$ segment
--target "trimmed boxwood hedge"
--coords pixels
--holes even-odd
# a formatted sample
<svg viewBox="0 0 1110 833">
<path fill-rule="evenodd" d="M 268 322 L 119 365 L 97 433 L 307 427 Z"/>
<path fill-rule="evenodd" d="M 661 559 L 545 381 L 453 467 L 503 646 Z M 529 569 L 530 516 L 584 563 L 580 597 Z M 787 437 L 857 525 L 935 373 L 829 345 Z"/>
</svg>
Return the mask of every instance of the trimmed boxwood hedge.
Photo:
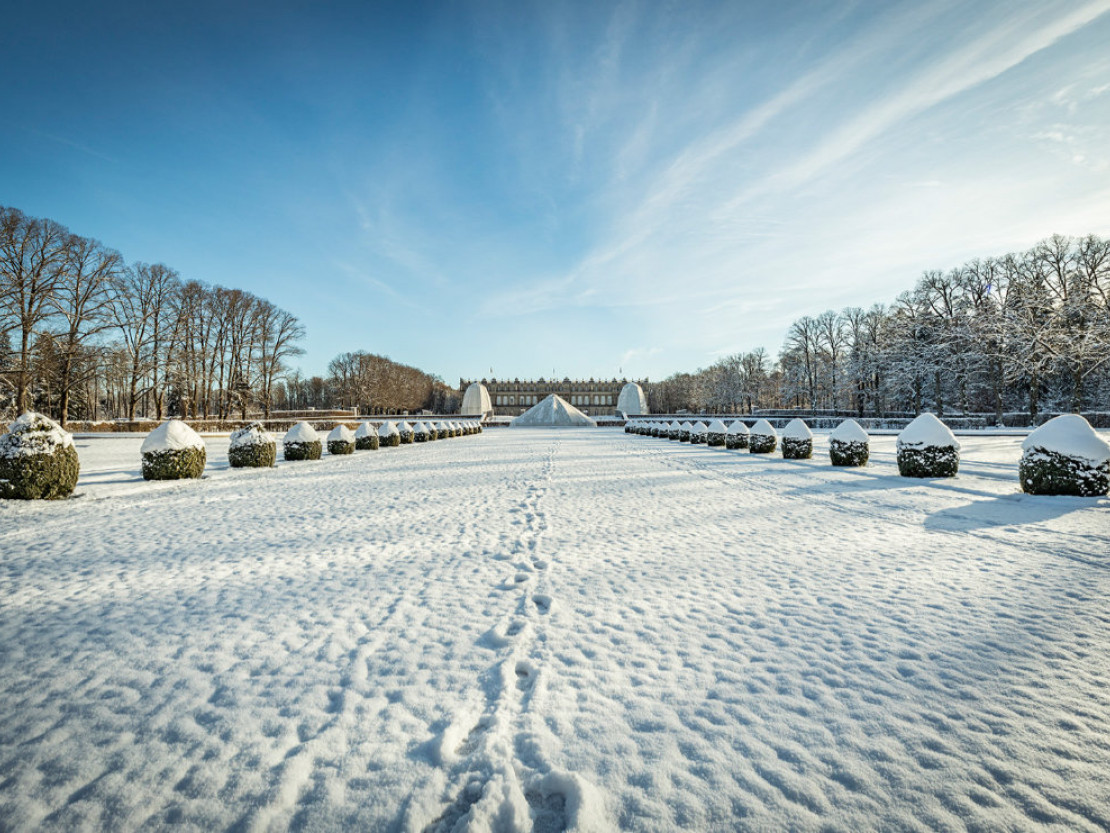
<svg viewBox="0 0 1110 833">
<path fill-rule="evenodd" d="M 206 450 L 202 448 L 195 448 L 170 449 L 158 451 L 150 451 L 142 453 L 142 475 L 145 480 L 168 480 L 200 478 L 206 465 Z"/>
<path fill-rule="evenodd" d="M 254 422 L 232 433 L 228 453 L 230 467 L 237 468 L 274 467 L 276 460 L 276 442 L 261 423 Z"/>
<path fill-rule="evenodd" d="M 1019 464 L 1019 476 L 1022 488 L 1026 493 L 1038 495 L 1067 495 L 1085 497 L 1096 497 L 1110 494 L 1110 462 L 1104 462 L 1098 465 L 1057 452 L 1039 448 L 1034 448 L 1024 453 Z"/>
<path fill-rule="evenodd" d="M 781 441 L 782 447 L 782 455 L 784 459 L 812 459 L 813 443 L 812 439 L 806 439 L 786 437 L 782 437 Z"/>
<path fill-rule="evenodd" d="M 8 433 L 0 437 L 0 498 L 29 500 L 40 499 L 60 499 L 69 496 L 75 488 L 79 474 L 79 458 L 67 434 L 55 423 L 43 415 L 31 412 L 23 415 L 13 423 Z"/>
<path fill-rule="evenodd" d="M 777 436 L 763 434 L 759 434 L 752 432 L 749 437 L 749 451 L 753 454 L 766 454 L 773 453 L 777 446 Z"/>
<path fill-rule="evenodd" d="M 847 441 L 835 439 L 830 439 L 829 451 L 831 464 L 835 466 L 850 467 L 861 467 L 867 465 L 869 458 L 869 443 L 861 441 Z"/>
<path fill-rule="evenodd" d="M 380 445 L 379 436 L 375 431 L 366 435 L 356 437 L 355 445 L 357 450 L 378 450 Z"/>
<path fill-rule="evenodd" d="M 283 444 L 283 456 L 286 461 L 320 460 L 322 456 L 322 443 L 318 440 L 317 441 L 301 442 L 297 441 L 291 442 L 287 442 Z"/>
<path fill-rule="evenodd" d="M 939 477 L 954 477 L 958 473 L 959 463 L 959 452 L 956 448 L 945 446 L 925 446 L 920 448 L 902 447 L 897 450 L 897 460 L 900 475 L 904 477 L 926 478 Z"/>
<path fill-rule="evenodd" d="M 353 454 L 355 447 L 355 442 L 350 442 L 342 440 L 328 440 L 327 446 L 329 455 L 348 455 Z"/>
</svg>

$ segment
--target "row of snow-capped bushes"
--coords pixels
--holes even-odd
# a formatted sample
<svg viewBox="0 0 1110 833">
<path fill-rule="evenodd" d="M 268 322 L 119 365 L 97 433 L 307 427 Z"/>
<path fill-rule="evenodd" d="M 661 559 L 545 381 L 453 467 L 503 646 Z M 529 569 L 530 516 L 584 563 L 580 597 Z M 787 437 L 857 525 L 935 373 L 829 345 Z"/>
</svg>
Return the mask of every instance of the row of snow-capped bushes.
<svg viewBox="0 0 1110 833">
<path fill-rule="evenodd" d="M 1110 493 L 1110 446 L 1098 436 L 1083 416 L 1072 414 L 1056 417 L 1031 433 L 1022 444 L 1023 455 L 1019 468 L 1019 480 L 1024 491 L 1034 494 L 1097 496 Z M 813 454 L 813 433 L 804 421 L 796 418 L 786 425 L 781 434 L 766 420 L 761 419 L 749 428 L 746 423 L 736 419 L 728 425 L 723 421 L 640 420 L 629 422 L 624 429 L 627 433 L 731 449 L 746 449 L 753 454 L 770 454 L 780 447 L 784 459 L 810 459 Z M 933 414 L 925 413 L 912 420 L 898 436 L 896 445 L 899 473 L 906 477 L 953 477 L 958 473 L 960 444 L 949 428 Z M 829 434 L 829 461 L 836 466 L 865 466 L 869 458 L 869 436 L 854 419 L 845 419 Z"/>
<path fill-rule="evenodd" d="M 49 418 L 37 413 L 25 413 L 11 424 L 7 433 L 0 436 L 0 498 L 25 499 L 55 499 L 67 497 L 75 488 L 79 473 L 79 463 L 72 436 Z M 330 455 L 350 455 L 357 449 L 373 450 L 417 442 L 425 442 L 478 433 L 483 429 L 478 421 L 419 421 L 414 425 L 404 422 L 363 423 L 354 431 L 340 423 L 324 439 L 307 421 L 294 425 L 282 438 L 283 456 L 286 461 L 320 459 L 325 442 Z M 142 474 L 146 480 L 171 480 L 201 477 L 207 462 L 206 446 L 199 434 L 180 420 L 169 420 L 150 432 L 140 447 Z M 273 467 L 276 462 L 278 440 L 259 423 L 253 423 L 232 433 L 228 454 L 230 465 L 235 468 Z"/>
</svg>

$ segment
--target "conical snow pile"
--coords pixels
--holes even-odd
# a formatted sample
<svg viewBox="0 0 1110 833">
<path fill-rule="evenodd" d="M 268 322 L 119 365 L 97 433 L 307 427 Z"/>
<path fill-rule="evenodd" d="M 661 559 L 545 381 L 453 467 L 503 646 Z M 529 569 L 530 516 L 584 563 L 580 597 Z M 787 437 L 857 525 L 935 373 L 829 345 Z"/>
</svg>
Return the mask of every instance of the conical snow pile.
<svg viewBox="0 0 1110 833">
<path fill-rule="evenodd" d="M 231 433 L 228 453 L 229 465 L 234 468 L 274 467 L 276 460 L 277 441 L 260 422 L 254 422 Z"/>
<path fill-rule="evenodd" d="M 1053 418 L 1032 432 L 1022 444 L 1023 454 L 1019 466 L 1019 475 L 1022 488 L 1026 493 L 1044 495 L 1069 495 L 1085 497 L 1097 497 L 1110 493 L 1110 446 L 1095 433 L 1086 419 L 1077 414 L 1067 414 Z"/>
<path fill-rule="evenodd" d="M 352 455 L 355 449 L 356 439 L 354 433 L 346 425 L 340 424 L 332 429 L 327 436 L 327 446 L 329 454 L 334 455 Z"/>
<path fill-rule="evenodd" d="M 76 485 L 79 474 L 79 461 L 71 435 L 46 416 L 31 411 L 23 414 L 12 423 L 7 433 L 0 437 L 0 499 L 61 499 L 71 494 Z"/>
<path fill-rule="evenodd" d="M 548 396 L 540 402 L 512 420 L 511 427 L 596 427 L 596 422 L 559 396 L 553 394 Z"/>
<path fill-rule="evenodd" d="M 846 419 L 835 429 L 830 433 L 829 444 L 830 461 L 833 466 L 852 467 L 861 467 L 867 464 L 869 457 L 869 436 L 854 419 Z"/>
<path fill-rule="evenodd" d="M 666 437 L 670 440 L 675 441 L 680 441 L 681 426 L 678 420 L 675 420 L 668 425 Z"/>
<path fill-rule="evenodd" d="M 727 449 L 748 449 L 750 432 L 746 424 L 739 420 L 735 420 L 729 427 L 725 439 L 725 444 Z"/>
<path fill-rule="evenodd" d="M 401 443 L 400 433 L 396 425 L 390 421 L 385 421 L 378 429 L 378 438 L 380 447 L 398 447 Z"/>
<path fill-rule="evenodd" d="M 692 442 L 691 430 L 693 425 L 689 422 L 684 422 L 680 421 L 679 440 L 681 442 Z"/>
<path fill-rule="evenodd" d="M 751 427 L 749 437 L 749 452 L 755 454 L 767 454 L 775 452 L 778 442 L 778 434 L 772 425 L 765 419 L 760 419 Z"/>
<path fill-rule="evenodd" d="M 960 444 L 950 430 L 934 414 L 926 412 L 919 415 L 899 434 L 896 444 L 899 473 L 905 477 L 927 478 L 934 477 L 953 477 L 958 473 Z"/>
<path fill-rule="evenodd" d="M 781 439 L 782 445 L 782 455 L 784 459 L 811 459 L 813 449 L 813 433 L 802 419 L 795 418 L 784 428 Z"/>
<path fill-rule="evenodd" d="M 371 422 L 363 421 L 354 432 L 355 446 L 356 450 L 378 450 L 380 445 L 380 441 L 377 428 Z"/>
<path fill-rule="evenodd" d="M 309 423 L 302 421 L 291 427 L 283 437 L 283 457 L 287 461 L 320 460 L 322 455 L 322 442 L 318 433 Z"/>
<path fill-rule="evenodd" d="M 200 478 L 206 465 L 206 449 L 203 441 L 197 433 L 182 421 L 173 419 L 164 423 L 150 433 L 141 445 L 142 473 L 145 480 L 170 480 Z"/>
<path fill-rule="evenodd" d="M 423 443 L 431 440 L 429 428 L 425 422 L 417 422 L 413 427 L 413 440 L 417 443 Z"/>
<path fill-rule="evenodd" d="M 711 447 L 725 447 L 726 442 L 727 428 L 723 421 L 718 419 L 710 422 L 707 429 L 707 435 L 706 444 Z"/>
</svg>

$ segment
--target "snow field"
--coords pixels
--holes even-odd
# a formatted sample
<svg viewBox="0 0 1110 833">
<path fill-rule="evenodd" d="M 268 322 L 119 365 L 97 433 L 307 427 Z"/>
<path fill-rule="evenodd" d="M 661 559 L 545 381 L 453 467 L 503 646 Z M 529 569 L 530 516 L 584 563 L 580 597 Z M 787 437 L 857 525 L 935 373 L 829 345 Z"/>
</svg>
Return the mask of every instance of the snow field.
<svg viewBox="0 0 1110 833">
<path fill-rule="evenodd" d="M 1017 438 L 964 438 L 960 476 L 947 481 L 908 481 L 896 475 L 894 437 L 872 437 L 871 466 L 847 471 L 827 465 L 827 434 L 816 434 L 814 460 L 791 461 L 589 429 L 493 431 L 469 442 L 411 446 L 250 471 L 227 469 L 225 439 L 206 438 L 210 464 L 201 482 L 144 484 L 138 472 L 140 438 L 76 439 L 83 469 L 74 500 L 0 506 L 0 818 L 11 829 L 470 830 L 1000 829 L 1097 830 L 1109 827 L 1110 618 L 1105 606 L 1110 551 L 1110 500 L 1032 497 L 1017 490 Z"/>
</svg>

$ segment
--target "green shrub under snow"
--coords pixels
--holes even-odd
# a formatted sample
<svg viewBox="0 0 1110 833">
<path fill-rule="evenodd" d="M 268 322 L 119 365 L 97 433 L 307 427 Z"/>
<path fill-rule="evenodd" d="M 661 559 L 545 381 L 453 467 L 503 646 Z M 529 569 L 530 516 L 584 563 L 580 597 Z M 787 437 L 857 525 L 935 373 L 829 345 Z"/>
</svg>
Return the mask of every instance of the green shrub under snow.
<svg viewBox="0 0 1110 833">
<path fill-rule="evenodd" d="M 13 499 L 59 499 L 69 496 L 75 488 L 79 473 L 79 460 L 71 436 L 50 419 L 40 414 L 29 412 L 20 416 L 10 427 L 8 433 L 0 437 L 0 498 Z"/>
<path fill-rule="evenodd" d="M 778 444 L 778 435 L 773 426 L 765 420 L 761 419 L 750 429 L 749 442 L 749 452 L 755 454 L 769 454 L 774 452 Z"/>
<path fill-rule="evenodd" d="M 813 450 L 813 436 L 810 430 L 802 419 L 793 419 L 784 429 L 781 437 L 782 455 L 784 459 L 811 459 Z"/>
<path fill-rule="evenodd" d="M 355 447 L 355 437 L 353 432 L 344 425 L 340 424 L 335 427 L 327 436 L 327 447 L 330 455 L 348 455 L 353 454 Z"/>
<path fill-rule="evenodd" d="M 1068 495 L 1084 497 L 1095 497 L 1110 494 L 1110 446 L 1098 436 L 1084 418 L 1074 413 L 1054 418 L 1030 434 L 1022 444 L 1023 455 L 1019 465 L 1019 477 L 1023 490 L 1028 493 L 1042 495 Z"/>
<path fill-rule="evenodd" d="M 869 438 L 867 434 L 858 423 L 851 419 L 846 419 L 835 429 L 830 433 L 829 444 L 830 463 L 835 466 L 852 467 L 861 467 L 867 464 L 869 457 Z"/>
<path fill-rule="evenodd" d="M 231 434 L 228 456 L 230 466 L 234 468 L 273 467 L 276 461 L 276 441 L 265 429 L 261 423 L 255 422 L 237 430 Z"/>
<path fill-rule="evenodd" d="M 145 480 L 164 480 L 193 479 L 201 477 L 206 464 L 206 451 L 203 442 L 197 434 L 182 421 L 174 419 L 164 423 L 149 434 L 141 447 L 142 465 L 142 474 Z"/>
<path fill-rule="evenodd" d="M 401 439 L 400 434 L 396 426 L 391 422 L 387 421 L 380 426 L 378 430 L 379 447 L 398 447 L 401 443 Z"/>
<path fill-rule="evenodd" d="M 363 422 L 355 432 L 355 446 L 357 450 L 378 450 L 380 444 L 378 430 L 374 425 L 368 422 Z"/>
<path fill-rule="evenodd" d="M 858 467 L 865 466 L 869 459 L 869 442 L 865 441 L 840 440 L 833 438 L 830 442 L 829 451 L 831 464 L 835 466 L 850 467 Z"/>
<path fill-rule="evenodd" d="M 322 456 L 323 443 L 314 428 L 306 422 L 300 422 L 289 429 L 283 440 L 283 456 L 286 461 L 320 460 Z"/>
<path fill-rule="evenodd" d="M 727 449 L 735 450 L 748 448 L 750 436 L 748 427 L 742 422 L 738 420 L 731 424 L 725 436 L 725 445 Z"/>
<path fill-rule="evenodd" d="M 413 428 L 413 441 L 417 443 L 421 443 L 429 441 L 433 439 L 429 428 L 424 422 L 418 422 Z"/>
<path fill-rule="evenodd" d="M 408 423 L 403 421 L 396 427 L 400 435 L 400 444 L 410 444 L 414 443 L 414 428 Z"/>
<path fill-rule="evenodd" d="M 896 443 L 898 465 L 900 474 L 905 477 L 925 478 L 938 477 L 953 477 L 958 473 L 960 445 L 951 432 L 933 413 L 923 413 L 913 420 L 899 436 Z"/>
</svg>

